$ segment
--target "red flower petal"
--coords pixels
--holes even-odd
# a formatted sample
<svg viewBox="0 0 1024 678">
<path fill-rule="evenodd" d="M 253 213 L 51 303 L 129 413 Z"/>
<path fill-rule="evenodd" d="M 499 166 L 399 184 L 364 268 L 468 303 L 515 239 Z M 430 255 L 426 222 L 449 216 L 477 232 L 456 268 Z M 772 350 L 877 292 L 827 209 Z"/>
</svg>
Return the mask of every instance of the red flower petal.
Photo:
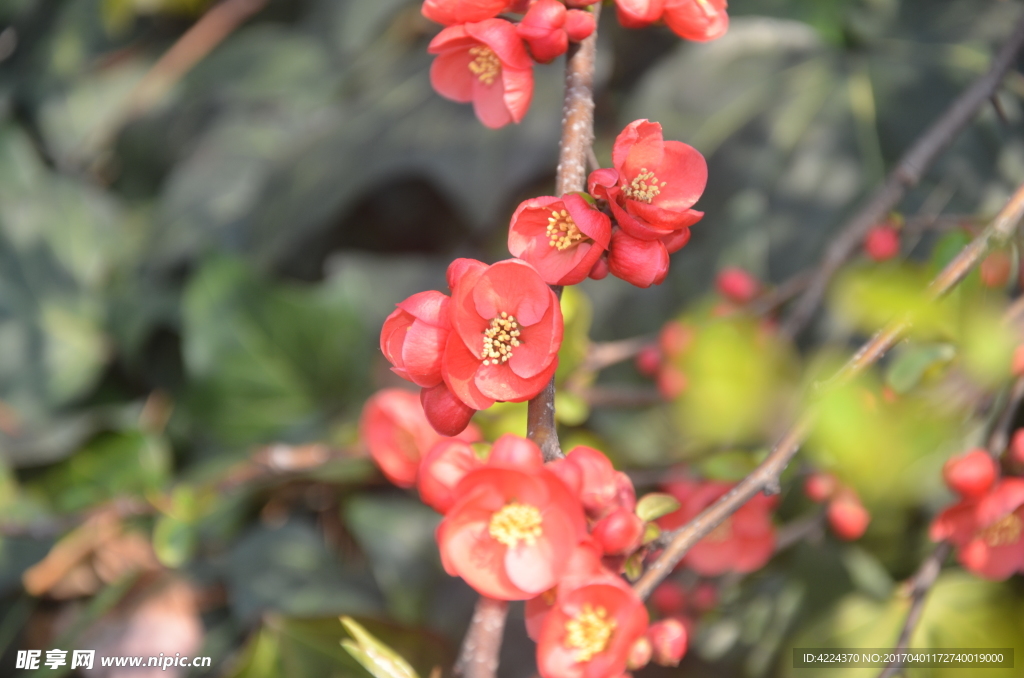
<svg viewBox="0 0 1024 678">
<path fill-rule="evenodd" d="M 504 68 L 501 76 L 504 90 L 504 101 L 513 122 L 520 123 L 526 115 L 532 100 L 534 81 L 532 69 L 515 69 L 511 68 Z"/>
<path fill-rule="evenodd" d="M 420 386 L 430 388 L 442 382 L 442 358 L 450 330 L 430 325 L 417 319 L 408 329 L 402 351 L 405 370 L 409 375 L 409 380 Z"/>
<path fill-rule="evenodd" d="M 539 394 L 551 379 L 556 371 L 558 362 L 556 358 L 543 370 L 533 377 L 523 378 L 516 375 L 508 364 L 481 366 L 475 377 L 475 382 L 481 394 L 488 398 L 505 402 L 520 402 L 528 400 Z"/>
<path fill-rule="evenodd" d="M 518 35 L 513 24 L 503 19 L 494 18 L 474 23 L 466 23 L 465 28 L 466 34 L 490 48 L 498 57 L 502 63 L 502 70 L 509 69 L 532 71 L 533 63 L 525 48 L 523 41 Z"/>
<path fill-rule="evenodd" d="M 637 286 L 644 288 L 661 283 L 667 274 L 669 265 L 669 256 L 665 245 L 659 240 L 647 241 L 634 238 L 621 231 L 615 231 L 612 236 L 608 257 L 609 270 L 612 274 Z"/>
<path fill-rule="evenodd" d="M 482 124 L 491 129 L 497 129 L 512 122 L 513 118 L 506 103 L 504 82 L 509 74 L 504 70 L 492 83 L 487 84 L 475 77 L 472 80 L 472 98 L 475 114 Z"/>
<path fill-rule="evenodd" d="M 726 0 L 666 0 L 663 18 L 670 29 L 684 39 L 702 42 L 719 38 L 727 32 L 729 20 L 726 10 Z"/>
<path fill-rule="evenodd" d="M 476 410 L 466 404 L 454 394 L 450 390 L 446 383 L 442 382 L 434 387 L 421 389 L 420 399 L 426 418 L 435 431 L 445 436 L 456 436 L 466 430 L 472 417 Z"/>
<path fill-rule="evenodd" d="M 452 336 L 448 341 L 442 363 L 442 371 L 445 383 L 454 395 L 468 406 L 476 410 L 488 409 L 494 403 L 494 399 L 485 395 L 476 384 L 477 371 L 481 368 L 482 362 L 478 355 L 473 354 L 458 337 Z"/>
<path fill-rule="evenodd" d="M 613 146 L 613 165 L 620 174 L 620 185 L 628 185 L 643 168 L 650 170 L 660 168 L 664 157 L 664 143 L 661 123 L 649 121 L 645 118 L 629 123 L 617 137 Z"/>
<path fill-rule="evenodd" d="M 415 294 L 398 304 L 398 308 L 405 310 L 415 318 L 436 326 L 444 327 L 449 325 L 448 308 L 451 299 L 446 295 L 438 291 L 431 290 Z"/>
<path fill-rule="evenodd" d="M 692 147 L 679 141 L 667 141 L 663 143 L 664 156 L 661 163 L 655 170 L 659 180 L 666 182 L 659 194 L 653 198 L 652 204 L 670 211 L 683 211 L 695 204 L 705 190 L 708 177 L 708 171 L 705 157 Z M 631 162 L 636 151 L 632 151 L 629 156 Z"/>
<path fill-rule="evenodd" d="M 620 24 L 627 28 L 642 28 L 660 19 L 662 15 L 664 0 L 616 0 L 617 16 Z"/>
<path fill-rule="evenodd" d="M 528 380 L 547 368 L 556 357 L 563 338 L 564 324 L 559 302 L 552 292 L 547 290 L 552 299 L 546 315 L 536 324 L 521 328 L 520 345 L 514 349 L 508 364 L 514 374 Z"/>
<path fill-rule="evenodd" d="M 498 317 L 504 312 L 514 316 L 521 327 L 527 327 L 541 321 L 553 302 L 553 293 L 532 266 L 520 260 L 510 259 L 491 265 L 482 275 L 473 287 L 473 299 L 476 310 L 480 317 L 489 320 Z"/>
</svg>

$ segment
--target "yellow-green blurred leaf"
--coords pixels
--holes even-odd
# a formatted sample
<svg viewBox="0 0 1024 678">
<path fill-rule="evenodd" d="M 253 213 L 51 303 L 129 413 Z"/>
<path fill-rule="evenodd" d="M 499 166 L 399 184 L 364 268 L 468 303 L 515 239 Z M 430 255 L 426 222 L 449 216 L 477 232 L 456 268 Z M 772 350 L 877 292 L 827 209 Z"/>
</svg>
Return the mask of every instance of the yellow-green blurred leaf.
<svg viewBox="0 0 1024 678">
<path fill-rule="evenodd" d="M 679 501 L 671 495 L 660 493 L 651 493 L 642 497 L 637 503 L 635 510 L 636 515 L 645 521 L 652 521 L 675 511 L 680 507 Z"/>
<path fill-rule="evenodd" d="M 346 630 L 353 638 L 355 642 L 346 639 L 341 641 L 343 647 L 372 674 L 377 678 L 418 678 L 418 674 L 399 654 L 376 638 L 351 617 L 343 616 L 341 621 Z"/>
</svg>

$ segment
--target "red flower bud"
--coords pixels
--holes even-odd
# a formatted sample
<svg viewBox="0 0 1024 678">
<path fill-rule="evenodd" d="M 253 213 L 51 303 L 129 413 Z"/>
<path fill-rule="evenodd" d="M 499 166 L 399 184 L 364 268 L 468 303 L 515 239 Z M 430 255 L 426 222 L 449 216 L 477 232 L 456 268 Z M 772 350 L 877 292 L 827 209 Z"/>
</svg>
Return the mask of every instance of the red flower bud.
<svg viewBox="0 0 1024 678">
<path fill-rule="evenodd" d="M 838 488 L 838 482 L 833 474 L 821 472 L 810 474 L 806 480 L 804 486 L 805 493 L 813 502 L 822 502 L 827 500 L 833 496 Z"/>
<path fill-rule="evenodd" d="M 1010 458 L 1014 461 L 1020 464 L 1024 464 L 1024 428 L 1017 430 L 1013 435 L 1010 445 Z"/>
<path fill-rule="evenodd" d="M 830 502 L 827 511 L 827 519 L 833 530 L 841 539 L 851 541 L 860 538 L 865 532 L 870 521 L 870 515 L 860 502 L 856 495 L 850 489 L 842 492 Z"/>
<path fill-rule="evenodd" d="M 666 400 L 673 400 L 682 394 L 686 389 L 688 382 L 686 375 L 680 370 L 670 365 L 665 365 L 658 371 L 657 382 L 657 386 L 660 394 Z"/>
<path fill-rule="evenodd" d="M 420 397 L 421 405 L 424 413 L 431 426 L 440 434 L 450 436 L 458 435 L 467 427 L 476 410 L 468 406 L 451 392 L 446 384 L 442 383 L 432 388 L 425 388 L 421 390 Z"/>
<path fill-rule="evenodd" d="M 569 39 L 564 28 L 567 11 L 564 5 L 556 0 L 535 0 L 517 27 L 517 32 L 522 39 L 526 41 L 535 59 L 542 63 L 547 63 L 567 51 Z"/>
<path fill-rule="evenodd" d="M 899 234 L 895 229 L 887 225 L 878 225 L 870 230 L 865 240 L 865 249 L 869 257 L 876 261 L 885 261 L 898 255 L 900 250 Z"/>
<path fill-rule="evenodd" d="M 1006 286 L 1009 280 L 1012 267 L 1012 261 L 1010 256 L 1006 251 L 998 250 L 988 254 L 980 264 L 980 275 L 982 282 L 986 287 L 993 288 L 1002 288 Z"/>
<path fill-rule="evenodd" d="M 635 359 L 635 364 L 638 371 L 646 376 L 652 377 L 656 375 L 661 364 L 662 358 L 662 353 L 657 346 L 650 345 L 643 348 L 637 355 Z"/>
<path fill-rule="evenodd" d="M 711 584 L 705 582 L 697 586 L 693 592 L 692 597 L 692 604 L 695 609 L 701 612 L 705 612 L 714 608 L 718 602 L 718 598 L 717 589 Z"/>
<path fill-rule="evenodd" d="M 493 466 L 502 466 L 524 470 L 541 469 L 544 463 L 542 452 L 532 440 L 522 438 L 512 434 L 504 434 L 493 445 L 487 463 Z"/>
<path fill-rule="evenodd" d="M 962 496 L 967 497 L 977 497 L 986 493 L 992 486 L 998 474 L 998 469 L 995 461 L 984 449 L 974 449 L 964 454 L 951 458 L 943 466 L 943 477 L 948 487 Z"/>
<path fill-rule="evenodd" d="M 636 640 L 629 650 L 627 657 L 626 668 L 631 671 L 639 670 L 648 664 L 651 660 L 653 653 L 653 647 L 650 640 L 645 635 Z"/>
<path fill-rule="evenodd" d="M 659 336 L 659 346 L 662 352 L 669 358 L 673 358 L 684 352 L 693 339 L 693 331 L 682 323 L 678 321 L 670 321 L 663 326 Z"/>
<path fill-rule="evenodd" d="M 743 269 L 732 267 L 721 270 L 716 279 L 716 285 L 719 293 L 729 300 L 739 304 L 746 304 L 756 297 L 760 290 L 760 285 L 756 279 Z"/>
<path fill-rule="evenodd" d="M 660 615 L 665 617 L 674 615 L 683 611 L 685 607 L 687 598 L 685 590 L 681 585 L 673 581 L 665 581 L 656 588 L 651 595 L 650 600 L 655 609 Z"/>
<path fill-rule="evenodd" d="M 650 625 L 647 632 L 647 636 L 651 641 L 653 649 L 653 659 L 655 663 L 664 666 L 677 666 L 687 650 L 688 636 L 685 626 L 678 619 L 671 618 L 662 620 Z"/>
<path fill-rule="evenodd" d="M 589 274 L 590 279 L 601 280 L 605 278 L 609 272 L 608 262 L 606 257 L 600 257 L 595 263 Z"/>
<path fill-rule="evenodd" d="M 575 42 L 579 42 L 590 36 L 596 28 L 596 24 L 594 16 L 591 12 L 574 9 L 570 9 L 567 13 L 564 27 L 570 41 Z"/>
<path fill-rule="evenodd" d="M 640 546 L 644 529 L 644 522 L 631 510 L 620 507 L 612 511 L 593 525 L 591 532 L 593 538 L 607 555 L 623 555 L 631 552 Z"/>
</svg>

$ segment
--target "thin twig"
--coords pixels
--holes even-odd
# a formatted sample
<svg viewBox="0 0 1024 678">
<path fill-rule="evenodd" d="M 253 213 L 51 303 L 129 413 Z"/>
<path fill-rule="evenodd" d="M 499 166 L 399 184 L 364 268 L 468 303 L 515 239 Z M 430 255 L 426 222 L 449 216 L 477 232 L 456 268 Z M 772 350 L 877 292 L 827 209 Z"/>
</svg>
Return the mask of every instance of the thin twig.
<svg viewBox="0 0 1024 678">
<path fill-rule="evenodd" d="M 787 432 L 765 460 L 726 494 L 684 526 L 662 537 L 668 545 L 634 586 L 640 596 L 645 599 L 659 583 L 694 545 L 759 492 L 773 493 L 778 491 L 780 475 L 799 448 L 813 421 L 808 412 Z M 987 229 L 964 248 L 931 283 L 928 289 L 934 300 L 940 298 L 953 289 L 982 258 L 991 243 L 1004 241 L 1010 237 L 1024 214 L 1024 183 L 1017 189 Z M 843 382 L 861 373 L 888 351 L 910 326 L 910 320 L 900 319 L 895 321 L 878 333 L 852 357 L 830 382 Z"/>
<path fill-rule="evenodd" d="M 1015 61 L 1018 53 L 1024 45 L 1024 17 L 1022 17 L 1009 38 L 997 55 L 987 73 L 978 79 L 954 101 L 947 110 L 917 141 L 902 158 L 883 184 L 871 196 L 864 205 L 839 231 L 828 247 L 811 283 L 797 301 L 781 328 L 782 335 L 791 338 L 800 333 L 814 315 L 829 283 L 837 271 L 858 247 L 871 227 L 885 217 L 902 199 L 908 189 L 917 185 L 925 172 L 974 117 L 978 110 L 987 103 L 1000 86 L 1004 77 Z"/>
<path fill-rule="evenodd" d="M 593 126 L 594 101 L 593 96 L 594 71 L 596 59 L 597 30 L 581 43 L 572 45 L 567 58 L 562 130 L 556 179 L 556 196 L 585 189 L 588 150 L 592 148 L 594 135 Z M 528 403 L 527 436 L 541 447 L 545 460 L 549 461 L 563 457 L 559 444 L 555 420 L 555 397 L 554 378 L 546 388 Z M 599 20 L 601 6 L 599 2 L 593 6 L 595 21 Z M 554 290 L 559 296 L 562 288 L 555 286 Z"/>
<path fill-rule="evenodd" d="M 915 574 L 906 584 L 907 595 L 911 598 L 910 609 L 893 652 L 900 655 L 909 648 L 911 638 L 920 620 L 928 593 L 937 579 L 943 563 L 950 553 L 949 543 L 943 542 L 936 546 L 932 552 L 922 563 Z M 900 660 L 886 666 L 880 674 L 878 678 L 890 678 L 900 672 L 903 664 Z"/>
<path fill-rule="evenodd" d="M 581 369 L 587 372 L 594 372 L 635 357 L 645 348 L 654 344 L 654 339 L 649 336 L 642 336 L 622 340 L 606 342 L 596 342 L 591 344 L 588 350 L 586 358 Z"/>
<path fill-rule="evenodd" d="M 482 596 L 477 601 L 472 619 L 463 642 L 455 668 L 455 674 L 467 678 L 493 678 L 497 672 L 502 641 L 509 603 Z"/>
</svg>

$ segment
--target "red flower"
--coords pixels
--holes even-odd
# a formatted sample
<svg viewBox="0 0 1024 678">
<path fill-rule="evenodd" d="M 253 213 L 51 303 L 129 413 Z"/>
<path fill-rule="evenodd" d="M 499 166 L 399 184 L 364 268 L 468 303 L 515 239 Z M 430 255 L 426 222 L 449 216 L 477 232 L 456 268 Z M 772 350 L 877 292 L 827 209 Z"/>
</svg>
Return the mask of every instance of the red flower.
<svg viewBox="0 0 1024 678">
<path fill-rule="evenodd" d="M 611 555 L 623 555 L 631 553 L 641 545 L 645 523 L 630 509 L 619 507 L 614 509 L 594 524 L 591 529 L 591 534 L 596 543 L 600 545 L 604 553 Z"/>
<path fill-rule="evenodd" d="M 647 631 L 648 615 L 644 605 L 630 588 L 601 582 L 582 586 L 563 595 L 559 594 L 552 608 L 545 617 L 537 648 L 537 664 L 541 678 L 616 678 L 625 671 L 631 648 Z"/>
<path fill-rule="evenodd" d="M 617 17 L 620 24 L 628 28 L 642 28 L 660 20 L 666 0 L 616 0 Z"/>
<path fill-rule="evenodd" d="M 670 29 L 679 36 L 687 40 L 703 42 L 718 38 L 725 34 L 728 28 L 729 20 L 726 10 L 727 4 L 726 0 L 665 0 L 663 18 Z"/>
<path fill-rule="evenodd" d="M 1010 459 L 1018 464 L 1024 464 L 1024 428 L 1020 429 L 1017 429 L 1013 435 L 1009 447 L 1009 453 Z"/>
<path fill-rule="evenodd" d="M 474 260 L 458 259 L 449 266 L 449 282 L 453 290 L 451 313 L 453 332 L 447 344 L 443 365 L 445 383 L 454 395 L 469 407 L 479 410 L 488 408 L 496 401 L 525 401 L 537 395 L 551 379 L 557 366 L 557 354 L 563 335 L 563 321 L 558 299 L 534 268 L 521 260 L 511 259 L 489 266 Z"/>
<path fill-rule="evenodd" d="M 666 357 L 670 359 L 674 358 L 685 352 L 693 340 L 694 332 L 691 328 L 678 321 L 669 321 L 663 326 L 658 338 L 659 348 Z"/>
<path fill-rule="evenodd" d="M 431 426 L 427 420 L 416 394 L 402 389 L 384 389 L 366 401 L 360 421 L 360 437 L 366 444 L 374 461 L 391 482 L 401 487 L 410 487 L 415 484 L 421 456 L 443 439 Z M 471 441 L 479 439 L 479 433 L 474 427 L 460 435 L 460 440 Z"/>
<path fill-rule="evenodd" d="M 571 551 L 586 535 L 585 519 L 579 502 L 556 476 L 544 468 L 518 469 L 498 467 L 486 467 L 469 472 L 455 489 L 456 501 L 436 530 L 443 566 L 449 574 L 461 577 L 482 595 L 503 600 L 523 600 L 531 598 L 553 587 L 565 573 Z"/>
<path fill-rule="evenodd" d="M 814 502 L 823 502 L 829 499 L 835 494 L 839 487 L 839 483 L 836 477 L 829 473 L 821 472 L 817 472 L 812 474 L 806 479 L 804 487 L 805 494 Z"/>
<path fill-rule="evenodd" d="M 735 267 L 729 267 L 719 272 L 716 279 L 716 286 L 720 294 L 735 303 L 742 304 L 748 303 L 756 297 L 760 290 L 760 283 L 745 270 Z"/>
<path fill-rule="evenodd" d="M 981 577 L 992 580 L 1003 580 L 1024 567 L 1024 484 L 1024 480 L 1012 478 L 1000 481 L 982 498 L 966 498 L 944 510 L 933 522 L 930 529 L 930 535 L 933 541 L 947 540 L 957 548 L 958 560 L 969 570 Z"/>
<path fill-rule="evenodd" d="M 746 573 L 759 569 L 771 558 L 775 544 L 775 533 L 770 514 L 778 498 L 758 494 L 692 548 L 682 562 L 700 574 L 707 576 L 715 576 L 732 571 Z M 732 488 L 732 484 L 710 481 L 699 483 L 684 480 L 668 484 L 666 490 L 681 502 L 682 508 L 656 521 L 664 530 L 672 530 L 684 525 Z"/>
<path fill-rule="evenodd" d="M 658 613 L 663 616 L 670 616 L 681 612 L 686 608 L 687 596 L 685 589 L 677 582 L 669 580 L 661 583 L 651 594 L 650 601 L 653 606 Z"/>
<path fill-rule="evenodd" d="M 473 102 L 475 114 L 486 127 L 499 128 L 511 122 L 521 122 L 529 107 L 533 90 L 533 63 L 513 24 L 502 19 L 492 18 L 477 22 L 450 26 L 441 31 L 431 42 L 428 48 L 429 53 L 438 55 L 431 67 L 431 82 L 437 92 L 448 98 L 461 103 Z"/>
<path fill-rule="evenodd" d="M 428 19 L 447 26 L 472 22 L 477 22 L 497 16 L 507 8 L 509 4 L 508 0 L 425 0 L 421 9 L 423 15 Z"/>
<path fill-rule="evenodd" d="M 900 244 L 898 231 L 890 226 L 886 225 L 879 225 L 874 227 L 869 231 L 865 240 L 865 249 L 869 257 L 876 261 L 885 261 L 898 255 L 900 250 Z"/>
<path fill-rule="evenodd" d="M 382 352 L 393 366 L 392 370 L 401 377 L 422 387 L 434 387 L 442 381 L 441 368 L 442 358 L 450 329 L 448 313 L 449 297 L 437 291 L 428 291 L 415 294 L 397 305 L 397 309 L 386 319 L 382 329 L 380 343 Z"/>
<path fill-rule="evenodd" d="M 852 489 L 848 488 L 840 491 L 838 495 L 830 501 L 827 510 L 827 518 L 830 525 L 837 536 L 844 540 L 849 541 L 858 539 L 864 534 L 871 519 L 869 512 L 864 508 L 859 499 Z"/>
<path fill-rule="evenodd" d="M 702 154 L 683 142 L 663 140 L 661 124 L 642 119 L 632 122 L 617 137 L 613 147 L 613 170 L 599 170 L 593 173 L 588 181 L 595 196 L 606 199 L 620 228 L 631 237 L 646 241 L 655 241 L 687 228 L 699 220 L 704 214 L 691 209 L 703 192 L 707 182 L 707 166 Z M 665 243 L 671 252 L 683 245 Z"/>
<path fill-rule="evenodd" d="M 673 365 L 669 364 L 664 364 L 658 371 L 656 382 L 659 393 L 665 400 L 674 400 L 687 390 L 688 384 L 688 380 L 685 373 Z"/>
<path fill-rule="evenodd" d="M 508 242 L 510 252 L 535 267 L 545 283 L 556 285 L 571 285 L 584 280 L 609 244 L 611 229 L 610 219 L 578 194 L 566 194 L 561 199 L 547 196 L 531 199 L 521 203 L 512 217 Z"/>
<path fill-rule="evenodd" d="M 943 476 L 946 483 L 952 490 L 964 497 L 979 497 L 988 492 L 997 478 L 998 472 L 997 464 L 990 454 L 984 449 L 974 449 L 964 454 L 951 458 L 943 466 Z"/>
<path fill-rule="evenodd" d="M 577 544 L 569 557 L 565 573 L 556 587 L 534 598 L 527 600 L 524 607 L 527 634 L 535 642 L 539 640 L 545 618 L 559 595 L 564 596 L 580 587 L 590 584 L 600 583 L 629 588 L 625 581 L 605 567 L 602 561 L 602 550 L 592 539 L 587 538 Z"/>
</svg>

